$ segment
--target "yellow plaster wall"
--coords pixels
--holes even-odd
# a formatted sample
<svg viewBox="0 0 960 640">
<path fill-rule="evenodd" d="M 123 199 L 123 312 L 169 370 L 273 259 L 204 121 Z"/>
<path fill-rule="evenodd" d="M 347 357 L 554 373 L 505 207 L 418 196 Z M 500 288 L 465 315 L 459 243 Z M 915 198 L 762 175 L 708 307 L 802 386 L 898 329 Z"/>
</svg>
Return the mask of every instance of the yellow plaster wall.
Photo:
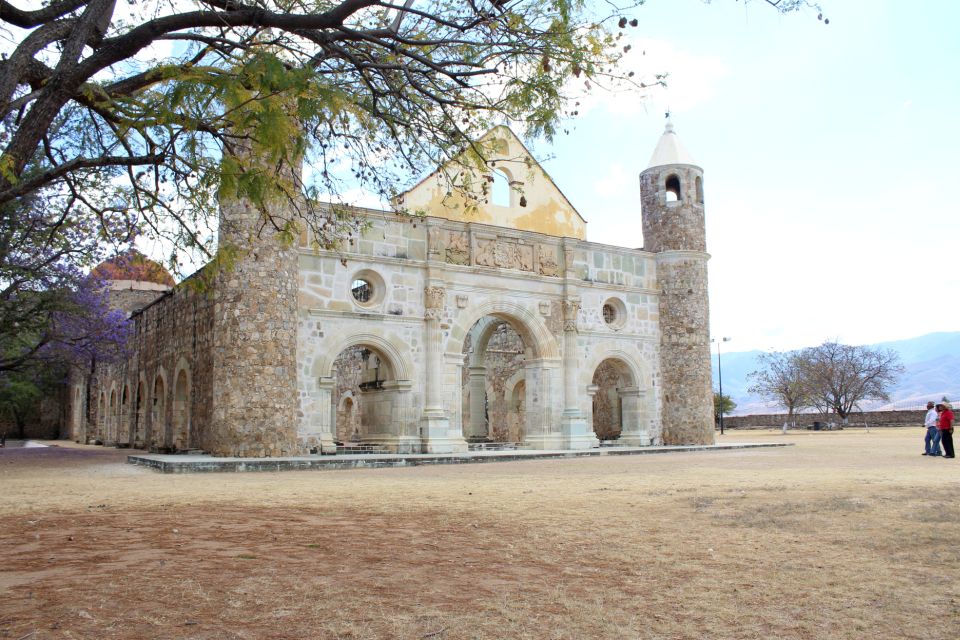
<svg viewBox="0 0 960 640">
<path fill-rule="evenodd" d="M 477 142 L 488 162 L 488 166 L 499 169 L 512 178 L 511 206 L 499 206 L 491 203 L 489 194 L 484 194 L 481 186 L 485 179 L 480 169 L 471 169 L 468 162 L 452 162 L 441 171 L 436 172 L 396 199 L 394 205 L 411 213 L 423 212 L 427 215 L 467 223 L 474 222 L 562 237 L 586 240 L 586 223 L 539 165 L 535 163 L 526 148 L 509 128 L 501 126 L 492 129 Z M 462 189 L 450 189 L 451 180 Z"/>
</svg>

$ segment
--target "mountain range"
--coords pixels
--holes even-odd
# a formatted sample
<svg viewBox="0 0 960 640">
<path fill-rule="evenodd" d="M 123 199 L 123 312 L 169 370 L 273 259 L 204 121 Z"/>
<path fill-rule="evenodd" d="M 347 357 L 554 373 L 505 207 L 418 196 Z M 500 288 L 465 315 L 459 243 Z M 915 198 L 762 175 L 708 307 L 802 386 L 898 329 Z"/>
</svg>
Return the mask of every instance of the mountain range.
<svg viewBox="0 0 960 640">
<path fill-rule="evenodd" d="M 890 402 L 866 403 L 863 408 L 870 410 L 911 409 L 921 408 L 929 400 L 938 400 L 945 396 L 954 400 L 960 400 L 960 332 L 938 332 L 914 338 L 868 345 L 872 348 L 891 349 L 899 354 L 905 370 L 892 390 Z M 742 415 L 781 412 L 782 408 L 771 405 L 747 392 L 752 383 L 748 377 L 750 373 L 760 368 L 759 356 L 764 352 L 756 351 L 721 353 L 723 393 L 730 396 L 737 405 L 733 415 Z M 714 389 L 718 389 L 719 375 L 716 352 L 713 353 L 713 369 Z"/>
</svg>

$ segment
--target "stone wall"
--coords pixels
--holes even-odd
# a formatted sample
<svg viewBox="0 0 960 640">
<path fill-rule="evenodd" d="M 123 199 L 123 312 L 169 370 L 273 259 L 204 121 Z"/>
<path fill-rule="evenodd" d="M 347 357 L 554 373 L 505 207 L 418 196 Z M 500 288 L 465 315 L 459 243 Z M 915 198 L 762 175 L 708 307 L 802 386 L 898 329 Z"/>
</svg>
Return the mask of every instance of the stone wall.
<svg viewBox="0 0 960 640">
<path fill-rule="evenodd" d="M 64 434 L 78 441 L 91 441 L 159 450 L 202 448 L 210 436 L 210 424 L 212 365 L 212 300 L 208 294 L 195 292 L 190 286 L 181 285 L 133 315 L 134 331 L 128 348 L 131 355 L 121 363 L 96 365 L 92 373 L 73 370 L 68 384 Z"/>
<path fill-rule="evenodd" d="M 492 374 L 485 382 L 494 434 L 484 433 L 494 439 L 522 439 L 533 446 L 560 447 L 571 438 L 561 430 L 561 419 L 567 410 L 564 353 L 572 346 L 573 388 L 572 406 L 588 424 L 581 443 L 590 443 L 593 405 L 589 391 L 596 368 L 606 360 L 618 362 L 628 374 L 623 392 L 628 398 L 632 443 L 660 443 L 658 294 L 654 256 L 646 252 L 469 223 L 370 212 L 364 234 L 338 251 L 313 251 L 305 240 L 300 253 L 300 323 L 298 337 L 298 387 L 300 395 L 300 438 L 310 449 L 323 448 L 344 436 L 336 426 L 343 417 L 342 399 L 349 390 L 361 407 L 367 400 L 334 361 L 348 349 L 362 347 L 377 352 L 388 363 L 399 386 L 391 401 L 412 409 L 415 421 L 424 414 L 428 387 L 430 318 L 436 318 L 441 353 L 437 373 L 446 442 L 452 446 L 468 432 L 471 406 L 467 384 L 472 362 L 466 359 L 472 329 L 481 321 L 505 324 L 521 344 L 494 344 L 485 364 Z M 370 442 L 390 448 L 416 449 L 433 436 L 406 423 Z M 573 343 L 566 342 L 565 300 L 575 314 Z M 362 280 L 369 297 L 359 301 L 351 295 L 352 283 Z M 386 407 L 366 412 L 365 419 L 379 420 Z M 605 304 L 616 310 L 604 316 Z"/>
<path fill-rule="evenodd" d="M 659 286 L 660 364 L 663 385 L 662 398 L 663 439 L 666 444 L 709 444 L 714 442 L 712 390 L 709 338 L 709 317 L 704 210 L 702 195 L 702 173 L 698 167 L 687 165 L 669 165 L 649 168 L 640 175 L 643 212 L 643 231 L 646 250 L 657 252 L 657 281 Z M 670 201 L 671 183 L 676 185 L 678 200 Z"/>
<path fill-rule="evenodd" d="M 859 412 L 849 415 L 849 423 L 854 426 L 862 426 L 865 422 L 869 427 L 880 426 L 922 426 L 926 411 L 894 411 Z M 789 418 L 788 414 L 764 414 L 760 415 L 734 416 L 724 416 L 724 422 L 725 429 L 780 428 Z M 798 427 L 811 427 L 815 421 L 825 425 L 830 422 L 837 424 L 842 422 L 835 414 L 801 413 L 793 416 Z"/>
</svg>

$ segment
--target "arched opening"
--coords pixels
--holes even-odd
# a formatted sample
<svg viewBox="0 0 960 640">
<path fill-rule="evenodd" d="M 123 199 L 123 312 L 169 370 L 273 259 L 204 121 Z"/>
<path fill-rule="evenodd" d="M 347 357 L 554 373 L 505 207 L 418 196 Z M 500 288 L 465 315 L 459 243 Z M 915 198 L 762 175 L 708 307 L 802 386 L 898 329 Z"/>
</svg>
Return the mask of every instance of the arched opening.
<svg viewBox="0 0 960 640">
<path fill-rule="evenodd" d="M 524 438 L 526 415 L 526 380 L 520 379 L 513 387 L 509 394 L 509 410 L 507 415 L 509 435 L 508 439 L 515 442 L 522 442 Z"/>
<path fill-rule="evenodd" d="M 117 393 L 115 389 L 111 390 L 110 399 L 109 419 L 105 439 L 105 444 L 116 444 L 117 440 L 117 427 L 119 420 L 119 407 Z"/>
<path fill-rule="evenodd" d="M 175 382 L 173 411 L 172 434 L 172 446 L 177 450 L 188 450 L 191 446 L 190 379 L 186 370 L 180 369 Z"/>
<path fill-rule="evenodd" d="M 624 416 L 631 413 L 629 406 L 625 406 L 630 400 L 625 401 L 625 397 L 637 386 L 629 369 L 622 361 L 615 359 L 606 359 L 601 362 L 594 372 L 589 392 L 592 397 L 592 419 L 594 433 L 600 441 L 618 440 L 624 430 Z"/>
<path fill-rule="evenodd" d="M 511 178 L 505 170 L 501 169 L 495 169 L 489 174 L 488 178 L 490 193 L 490 201 L 493 205 L 505 207 L 510 207 L 512 203 L 511 182 Z"/>
<path fill-rule="evenodd" d="M 166 431 L 165 426 L 166 422 L 165 417 L 165 386 L 162 378 L 159 374 L 155 379 L 152 397 L 152 403 L 150 425 L 150 429 L 151 447 L 162 448 L 166 446 L 164 439 Z"/>
<path fill-rule="evenodd" d="M 135 402 L 135 417 L 133 446 L 137 448 L 144 448 L 146 440 L 146 409 L 145 386 L 141 380 L 137 387 Z"/>
<path fill-rule="evenodd" d="M 695 183 L 697 202 L 703 205 L 704 201 L 702 179 L 699 175 L 698 177 L 697 175 Z"/>
<path fill-rule="evenodd" d="M 73 405 L 72 409 L 71 430 L 71 438 L 76 439 L 80 437 L 82 421 L 82 413 L 83 409 L 82 394 L 79 386 L 75 388 Z"/>
<path fill-rule="evenodd" d="M 405 452 L 419 450 L 419 436 L 412 414 L 410 394 L 411 382 L 396 379 L 395 368 L 384 352 L 373 345 L 361 343 L 345 348 L 333 362 L 331 399 L 335 423 L 333 427 L 334 441 L 340 451 L 355 451 L 358 446 L 368 451 L 372 447 Z"/>
<path fill-rule="evenodd" d="M 666 202 L 673 202 L 682 200 L 681 187 L 681 183 L 679 177 L 675 174 L 670 174 L 666 179 L 665 185 L 666 197 Z"/>
<path fill-rule="evenodd" d="M 97 404 L 96 429 L 95 439 L 100 441 L 102 443 L 105 437 L 107 404 L 107 400 L 105 392 L 101 391 Z"/>
<path fill-rule="evenodd" d="M 126 447 L 130 445 L 130 418 L 129 409 L 130 405 L 129 390 L 129 385 L 125 383 L 123 387 L 121 395 L 117 440 L 118 445 Z"/>
<path fill-rule="evenodd" d="M 339 443 L 361 443 L 359 415 L 354 397 L 354 391 L 351 389 L 343 392 L 337 406 L 337 411 L 335 441 Z"/>
<path fill-rule="evenodd" d="M 523 338 L 508 320 L 494 316 L 486 316 L 475 323 L 467 335 L 463 345 L 464 363 L 462 377 L 462 414 L 463 435 L 469 444 L 523 442 L 526 433 L 525 420 L 525 389 L 524 378 L 527 348 Z M 521 393 L 521 400 L 514 396 Z"/>
</svg>

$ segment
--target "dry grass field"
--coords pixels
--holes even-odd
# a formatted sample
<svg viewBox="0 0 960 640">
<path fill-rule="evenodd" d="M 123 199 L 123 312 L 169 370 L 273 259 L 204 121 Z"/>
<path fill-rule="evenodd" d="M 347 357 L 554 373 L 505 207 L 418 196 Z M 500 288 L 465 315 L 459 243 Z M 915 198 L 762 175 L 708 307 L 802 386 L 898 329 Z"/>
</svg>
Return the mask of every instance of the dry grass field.
<svg viewBox="0 0 960 640">
<path fill-rule="evenodd" d="M 955 639 L 960 637 L 960 462 L 922 457 L 922 428 L 819 433 L 729 432 L 722 441 L 789 441 L 787 448 L 400 469 L 166 476 L 124 464 L 126 452 L 65 444 L 54 449 L 0 449 L 0 638 L 345 638 L 474 639 L 539 638 L 880 638 Z"/>
</svg>

